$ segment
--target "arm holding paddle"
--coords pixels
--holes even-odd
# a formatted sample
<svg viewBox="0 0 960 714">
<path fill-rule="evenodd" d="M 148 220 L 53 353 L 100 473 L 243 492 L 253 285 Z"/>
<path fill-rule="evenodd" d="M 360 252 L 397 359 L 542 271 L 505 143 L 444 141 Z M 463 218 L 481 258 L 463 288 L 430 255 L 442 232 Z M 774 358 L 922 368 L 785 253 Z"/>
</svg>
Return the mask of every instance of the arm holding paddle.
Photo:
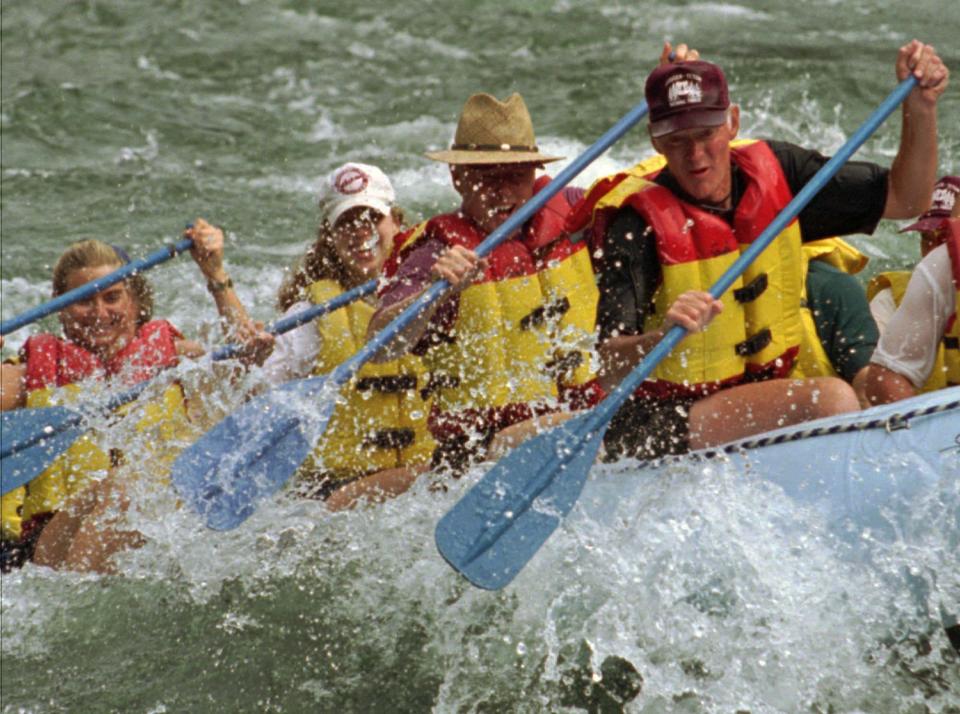
<svg viewBox="0 0 960 714">
<path fill-rule="evenodd" d="M 447 306 L 453 297 L 474 282 L 484 269 L 486 262 L 478 257 L 475 252 L 462 246 L 454 246 L 441 251 L 429 270 L 431 280 L 447 280 L 451 286 L 443 300 L 437 300 L 421 312 L 389 343 L 372 357 L 372 362 L 385 362 L 399 357 L 414 348 L 427 331 L 435 315 L 440 308 Z M 368 327 L 368 339 L 380 331 L 422 295 L 429 285 L 425 285 L 412 294 L 394 303 L 377 310 Z M 411 281 L 416 280 L 415 274 L 404 275 L 402 266 L 396 281 L 401 284 L 406 280 Z M 429 261 L 431 246 L 423 246 L 417 250 L 424 252 L 423 258 Z M 421 256 L 412 255 L 406 266 L 416 266 Z"/>
<path fill-rule="evenodd" d="M 604 389 L 610 391 L 660 342 L 674 325 L 678 325 L 684 329 L 685 335 L 705 330 L 715 316 L 721 312 L 723 308 L 721 301 L 712 297 L 709 293 L 700 291 L 688 291 L 680 296 L 667 312 L 664 323 L 661 327 L 639 335 L 623 335 L 612 337 L 602 342 L 598 349 L 601 361 L 600 381 Z"/>
<path fill-rule="evenodd" d="M 899 50 L 896 62 L 896 74 L 899 82 L 912 75 L 918 83 L 903 104 L 900 146 L 891 167 L 889 179 L 887 201 L 883 217 L 889 219 L 913 218 L 929 207 L 933 188 L 937 177 L 938 155 L 937 128 L 937 102 L 948 86 L 949 71 L 932 46 L 914 40 Z"/>
</svg>

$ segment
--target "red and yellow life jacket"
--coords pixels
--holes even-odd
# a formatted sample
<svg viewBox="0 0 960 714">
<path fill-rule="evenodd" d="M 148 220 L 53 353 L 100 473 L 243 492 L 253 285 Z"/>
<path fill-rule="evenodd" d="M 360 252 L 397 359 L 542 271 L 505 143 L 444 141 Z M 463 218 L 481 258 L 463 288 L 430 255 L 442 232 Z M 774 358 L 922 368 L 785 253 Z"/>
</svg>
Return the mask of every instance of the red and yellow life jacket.
<svg viewBox="0 0 960 714">
<path fill-rule="evenodd" d="M 30 336 L 21 349 L 20 356 L 25 366 L 26 407 L 33 408 L 70 404 L 84 395 L 81 381 L 112 376 L 130 384 L 149 379 L 159 371 L 177 363 L 176 340 L 181 335 L 169 322 L 155 319 L 140 328 L 135 339 L 107 363 L 75 344 L 49 334 Z M 59 510 L 70 496 L 84 489 L 93 477 L 105 475 L 112 464 L 111 456 L 97 445 L 95 437 L 88 433 L 81 437 L 48 468 L 29 483 L 3 496 L 0 507 L 3 538 L 16 540 L 21 534 L 21 526 L 35 518 Z M 182 391 L 178 385 L 172 385 L 157 399 L 140 404 L 143 414 L 135 428 L 152 444 L 164 444 L 183 435 L 187 420 Z"/>
<path fill-rule="evenodd" d="M 948 320 L 944 334 L 938 346 L 936 358 L 930 376 L 921 388 L 920 392 L 928 392 L 952 386 L 960 385 L 960 322 L 957 318 L 957 311 L 960 311 L 960 219 L 945 220 L 943 231 L 950 261 L 955 291 L 955 312 Z M 872 300 L 881 290 L 889 288 L 896 305 L 900 305 L 906 292 L 912 273 L 908 271 L 894 271 L 877 274 L 868 284 L 867 293 L 868 299 Z"/>
<path fill-rule="evenodd" d="M 427 428 L 429 404 L 421 395 L 426 386 L 425 370 L 419 358 L 409 354 L 396 360 L 379 364 L 367 362 L 350 383 L 341 388 L 341 397 L 320 444 L 302 468 L 308 471 L 319 471 L 334 478 L 344 479 L 390 468 L 428 463 L 436 445 Z M 362 299 L 316 320 L 322 346 L 314 368 L 314 374 L 325 374 L 354 355 L 365 344 L 367 328 L 375 309 Z M 337 281 L 322 280 L 313 283 L 308 290 L 314 304 L 327 302 L 343 292 Z"/>
<path fill-rule="evenodd" d="M 570 231 L 589 229 L 598 248 L 611 216 L 622 207 L 631 206 L 652 229 L 663 278 L 654 295 L 654 309 L 644 327 L 644 332 L 660 328 L 667 310 L 687 290 L 708 290 L 793 198 L 787 180 L 772 150 L 764 142 L 745 140 L 732 143 L 731 158 L 747 179 L 747 187 L 736 209 L 733 228 L 722 219 L 680 200 L 671 191 L 651 181 L 666 162 L 659 155 L 625 172 L 596 182 L 568 224 Z M 639 388 L 638 393 L 660 397 L 701 396 L 746 380 L 779 377 L 790 374 L 804 335 L 799 311 L 803 290 L 800 228 L 796 218 L 775 238 L 721 298 L 725 308 L 704 332 L 688 335 Z"/>
<path fill-rule="evenodd" d="M 422 359 L 430 375 L 428 390 L 434 397 L 431 430 L 439 440 L 474 429 L 501 428 L 550 407 L 567 398 L 576 406 L 594 404 L 602 395 L 593 370 L 594 332 L 598 294 L 586 243 L 572 243 L 563 231 L 570 205 L 564 192 L 559 193 L 526 225 L 520 238 L 505 240 L 488 255 L 488 268 L 480 280 L 459 293 L 457 316 L 452 330 L 431 346 Z M 388 276 L 393 275 L 405 255 L 421 240 L 433 239 L 475 250 L 487 236 L 461 213 L 441 215 L 420 224 L 398 238 L 393 256 L 385 268 Z M 535 185 L 538 191 L 550 181 L 542 176 Z"/>
</svg>

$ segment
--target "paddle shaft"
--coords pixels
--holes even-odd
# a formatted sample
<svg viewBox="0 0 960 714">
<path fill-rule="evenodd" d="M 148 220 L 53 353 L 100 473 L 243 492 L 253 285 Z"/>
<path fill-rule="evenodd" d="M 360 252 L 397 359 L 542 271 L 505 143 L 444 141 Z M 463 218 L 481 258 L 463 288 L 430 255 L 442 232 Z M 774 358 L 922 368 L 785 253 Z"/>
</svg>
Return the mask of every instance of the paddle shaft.
<svg viewBox="0 0 960 714">
<path fill-rule="evenodd" d="M 713 297 L 719 299 L 757 257 L 801 211 L 859 148 L 903 101 L 916 85 L 916 80 L 912 75 L 902 81 L 836 153 L 797 194 L 758 237 L 723 274 L 709 290 Z M 596 428 L 605 426 L 612 418 L 621 405 L 686 335 L 687 331 L 680 325 L 674 325 L 641 362 L 594 410 L 591 426 Z"/>
<path fill-rule="evenodd" d="M 552 181 L 515 212 L 477 247 L 476 254 L 481 258 L 486 256 L 544 207 L 549 200 L 560 191 L 576 176 L 644 117 L 648 113 L 647 101 L 642 101 L 632 109 L 585 151 L 560 172 Z M 449 290 L 451 283 L 442 279 L 435 282 L 393 320 L 367 342 L 352 358 L 341 364 L 331 372 L 329 380 L 338 386 L 343 386 L 353 378 L 362 366 L 387 345 L 425 309 Z"/>
<path fill-rule="evenodd" d="M 142 272 L 171 259 L 180 253 L 191 248 L 193 242 L 186 237 L 177 242 L 158 250 L 146 257 L 129 263 L 105 276 L 92 281 L 58 296 L 9 320 L 0 323 L 0 335 L 6 335 L 22 327 L 75 303 L 93 296 L 98 292 L 134 274 Z"/>
<path fill-rule="evenodd" d="M 374 292 L 377 285 L 377 280 L 370 280 L 325 302 L 274 322 L 266 328 L 267 332 L 276 335 L 285 333 Z M 90 408 L 96 412 L 109 412 L 137 399 L 150 384 L 149 379 L 113 396 L 106 403 Z M 14 452 L 31 446 L 49 435 L 39 432 L 26 439 L 5 446 L 0 451 L 0 458 L 4 458 Z M 211 355 L 212 361 L 220 361 L 236 357 L 243 349 L 241 345 L 229 344 L 216 349 Z M 84 420 L 86 413 L 78 410 L 68 418 L 59 423 L 60 430 L 76 426 Z"/>
</svg>

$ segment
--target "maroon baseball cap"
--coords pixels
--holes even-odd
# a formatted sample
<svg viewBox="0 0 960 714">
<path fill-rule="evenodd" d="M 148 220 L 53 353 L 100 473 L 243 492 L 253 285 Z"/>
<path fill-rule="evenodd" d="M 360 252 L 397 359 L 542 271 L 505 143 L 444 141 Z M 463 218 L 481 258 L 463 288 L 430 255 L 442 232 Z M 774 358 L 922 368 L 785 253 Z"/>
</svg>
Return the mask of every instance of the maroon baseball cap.
<svg viewBox="0 0 960 714">
<path fill-rule="evenodd" d="M 648 76 L 645 87 L 645 96 L 648 104 L 651 136 L 657 137 L 679 130 L 696 127 L 717 126 L 726 121 L 726 111 L 730 105 L 727 83 L 723 72 L 719 66 L 705 61 L 690 61 L 659 66 Z"/>
<path fill-rule="evenodd" d="M 930 231 L 939 228 L 943 218 L 950 218 L 960 196 L 960 176 L 944 176 L 936 184 L 933 191 L 931 208 L 922 214 L 918 221 L 904 228 L 899 232 L 914 231 Z"/>
</svg>

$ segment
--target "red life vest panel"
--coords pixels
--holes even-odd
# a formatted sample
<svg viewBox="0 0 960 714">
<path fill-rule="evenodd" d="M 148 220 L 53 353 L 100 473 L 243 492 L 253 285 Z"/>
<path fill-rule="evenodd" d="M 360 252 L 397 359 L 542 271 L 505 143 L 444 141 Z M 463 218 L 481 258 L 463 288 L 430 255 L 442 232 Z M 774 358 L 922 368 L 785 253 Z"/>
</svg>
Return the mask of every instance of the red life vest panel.
<svg viewBox="0 0 960 714">
<path fill-rule="evenodd" d="M 29 337 L 21 349 L 21 357 L 25 363 L 25 385 L 28 392 L 50 387 L 61 387 L 94 376 L 121 376 L 130 383 L 140 382 L 150 378 L 162 369 L 178 364 L 175 340 L 183 336 L 166 320 L 153 320 L 140 327 L 135 338 L 106 363 L 90 352 L 69 341 L 50 334 L 42 334 Z"/>
</svg>

